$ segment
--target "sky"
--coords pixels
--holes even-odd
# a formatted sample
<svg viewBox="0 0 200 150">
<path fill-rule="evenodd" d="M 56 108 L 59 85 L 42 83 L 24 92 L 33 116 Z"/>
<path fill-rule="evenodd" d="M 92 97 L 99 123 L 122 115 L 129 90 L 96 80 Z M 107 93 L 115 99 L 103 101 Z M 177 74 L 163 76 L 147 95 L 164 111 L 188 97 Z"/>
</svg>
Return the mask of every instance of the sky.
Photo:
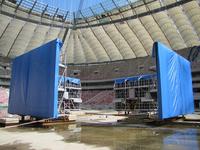
<svg viewBox="0 0 200 150">
<path fill-rule="evenodd" d="M 49 4 L 49 6 L 52 6 L 60 8 L 66 10 L 73 11 L 77 11 L 79 6 L 79 4 L 81 0 L 37 0 L 43 3 Z M 83 4 L 82 9 L 92 6 L 101 2 L 105 0 L 84 0 Z"/>
</svg>

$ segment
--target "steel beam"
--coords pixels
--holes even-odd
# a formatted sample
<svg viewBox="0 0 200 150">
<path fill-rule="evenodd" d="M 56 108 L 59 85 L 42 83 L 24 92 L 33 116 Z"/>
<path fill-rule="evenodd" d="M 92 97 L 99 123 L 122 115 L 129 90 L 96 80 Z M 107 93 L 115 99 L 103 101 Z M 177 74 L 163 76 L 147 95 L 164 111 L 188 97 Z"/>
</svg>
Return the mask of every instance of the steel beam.
<svg viewBox="0 0 200 150">
<path fill-rule="evenodd" d="M 15 44 L 17 39 L 22 31 L 26 23 L 21 27 L 21 28 L 16 37 L 11 46 L 11 47 L 6 56 L 8 57 L 14 45 Z"/>
<path fill-rule="evenodd" d="M 42 13 L 41 15 L 41 19 L 47 10 L 48 6 L 48 3 L 45 7 L 45 8 Z"/>
<path fill-rule="evenodd" d="M 17 5 L 15 9 L 15 13 L 16 13 L 19 7 L 23 1 L 24 0 L 20 0 L 19 4 Z"/>
<path fill-rule="evenodd" d="M 160 12 L 164 10 L 170 9 L 178 6 L 181 5 L 185 4 L 194 0 L 183 0 L 185 1 L 181 1 L 165 6 L 164 6 L 160 8 L 155 9 L 148 12 L 146 12 L 139 14 L 135 15 L 120 19 L 117 19 L 115 20 L 102 23 L 93 24 L 89 25 L 86 25 L 80 26 L 81 24 L 82 23 L 76 24 L 76 28 L 85 28 L 99 26 L 108 24 L 115 23 L 123 21 L 135 19 L 139 17 L 143 17 L 149 15 L 150 13 L 152 14 Z M 90 22 L 92 21 L 88 21 L 88 23 Z"/>
<path fill-rule="evenodd" d="M 35 1 L 32 7 L 29 11 L 28 14 L 30 14 L 34 8 L 37 2 L 38 1 Z"/>
</svg>

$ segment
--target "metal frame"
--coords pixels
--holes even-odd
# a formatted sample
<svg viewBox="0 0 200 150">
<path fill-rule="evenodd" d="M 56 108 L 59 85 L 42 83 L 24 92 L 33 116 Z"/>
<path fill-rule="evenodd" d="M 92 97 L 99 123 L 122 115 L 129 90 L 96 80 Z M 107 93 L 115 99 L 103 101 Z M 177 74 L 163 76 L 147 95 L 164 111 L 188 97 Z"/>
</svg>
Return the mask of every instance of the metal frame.
<svg viewBox="0 0 200 150">
<path fill-rule="evenodd" d="M 62 21 L 66 21 L 68 20 L 71 22 L 73 19 L 73 25 L 80 28 L 86 27 L 88 26 L 82 26 L 80 25 L 85 23 L 78 23 L 77 24 L 76 19 L 80 19 L 79 16 L 74 14 L 79 14 L 79 9 L 78 12 L 70 12 L 60 9 L 53 7 L 37 1 L 25 0 L 20 0 L 17 4 L 15 8 L 15 13 L 19 8 L 23 8 L 22 12 L 23 11 L 26 11 L 28 8 L 28 13 L 30 13 L 33 11 L 41 14 L 41 17 L 44 17 L 44 13 L 46 12 L 55 19 L 56 16 L 54 15 L 57 14 L 63 16 L 63 15 L 66 16 L 65 14 L 69 13 L 68 17 L 62 20 Z M 118 2 L 128 2 L 119 7 L 117 5 L 115 0 L 110 0 L 112 1 L 106 1 L 103 3 L 109 2 L 115 5 L 113 6 L 115 7 L 111 7 L 105 11 L 108 13 L 109 13 L 116 9 L 118 10 L 118 13 L 111 14 L 113 15 L 117 15 L 122 13 L 123 12 L 128 11 L 137 7 L 139 7 L 143 5 L 146 5 L 155 1 L 157 0 L 152 0 L 147 2 L 144 0 L 139 0 L 135 2 L 131 2 L 127 0 L 119 0 Z M 150 13 L 152 14 L 157 12 L 161 11 L 181 5 L 189 2 L 194 0 L 179 0 L 181 1 L 176 1 L 175 3 L 159 8 L 160 9 L 150 10 L 150 11 L 145 13 L 139 14 L 139 17 L 144 16 Z M 123 18 L 110 21 L 111 22 L 104 23 L 100 23 L 89 25 L 91 26 L 95 26 L 112 23 L 116 23 L 122 21 L 124 21 L 136 18 L 136 16 L 131 16 L 129 17 Z M 99 20 L 98 17 L 93 16 L 95 15 L 90 16 L 85 16 L 83 19 L 83 20 L 94 17 L 96 19 L 93 19 L 89 21 L 88 22 Z M 133 5 L 139 3 L 140 1 L 144 1 L 146 3 L 135 7 L 133 7 Z M 6 4 L 4 5 L 8 5 L 10 4 L 4 3 L 7 0 L 2 0 L 2 1 L 0 5 Z M 124 10 L 121 10 L 121 8 L 125 8 L 127 6 L 131 7 Z M 91 7 L 94 8 L 97 6 L 101 5 L 102 4 L 96 4 L 98 5 Z M 83 11 L 88 12 L 85 8 Z M 97 14 L 100 15 L 105 12 L 101 12 L 103 13 Z M 90 8 L 89 11 L 91 11 Z M 43 10 L 40 9 L 42 8 Z M 37 3 L 37 7 L 36 5 Z"/>
<path fill-rule="evenodd" d="M 125 79 L 125 81 L 121 84 L 116 84 L 115 82 L 114 86 L 115 100 L 114 99 L 115 105 L 115 109 L 118 111 L 125 111 L 125 114 L 129 114 L 130 112 L 134 115 L 147 115 L 152 117 L 152 116 L 156 117 L 158 106 L 157 102 L 157 98 L 154 97 L 154 98 L 150 96 L 150 93 L 153 92 L 157 92 L 157 81 L 156 77 L 153 77 L 149 79 L 140 79 L 141 76 L 139 76 L 139 77 L 137 80 L 133 81 L 129 81 Z M 130 92 L 134 92 L 131 98 Z"/>
<path fill-rule="evenodd" d="M 65 78 L 64 79 L 64 83 L 62 83 L 61 78 L 60 78 L 58 86 L 58 111 L 59 115 L 65 115 L 69 113 L 71 109 L 72 110 L 75 110 L 80 109 L 80 104 L 74 101 L 75 98 L 80 98 L 81 100 L 81 84 L 76 85 L 72 83 L 65 83 L 67 82 Z M 67 77 L 67 67 L 68 66 L 64 65 L 64 70 L 61 75 L 63 77 Z M 68 98 L 65 97 L 65 93 L 68 93 Z"/>
<path fill-rule="evenodd" d="M 113 23 L 117 23 L 118 22 L 130 20 L 145 16 L 148 16 L 146 15 L 157 13 L 162 11 L 165 10 L 185 4 L 194 0 L 183 0 L 176 2 L 162 7 L 152 10 L 150 10 L 150 11 L 135 15 L 119 19 L 117 19 L 115 20 L 102 23 L 98 23 L 89 25 L 81 25 L 85 23 L 78 23 L 76 24 L 76 28 L 86 28 L 91 27 L 100 26 Z M 87 23 L 97 21 L 96 18 L 95 20 L 89 21 L 87 21 Z M 147 3 L 145 4 L 148 4 L 154 2 L 152 1 Z M 131 9 L 134 9 L 134 7 L 131 7 Z M 129 5 L 131 6 L 130 3 Z M 115 15 L 117 14 L 112 14 Z M 87 19 L 86 16 L 85 18 Z M 128 11 L 127 9 L 126 11 Z M 108 11 L 107 13 L 109 13 Z"/>
</svg>

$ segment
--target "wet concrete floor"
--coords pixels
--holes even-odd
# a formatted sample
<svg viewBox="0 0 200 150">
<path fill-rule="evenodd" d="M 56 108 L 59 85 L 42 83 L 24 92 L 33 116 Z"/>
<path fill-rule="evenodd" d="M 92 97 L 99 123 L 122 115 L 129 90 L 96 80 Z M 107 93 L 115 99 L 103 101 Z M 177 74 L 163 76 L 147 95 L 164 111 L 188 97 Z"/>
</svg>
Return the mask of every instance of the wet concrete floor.
<svg viewBox="0 0 200 150">
<path fill-rule="evenodd" d="M 13 149 L 17 150 L 36 149 L 42 150 L 53 149 L 63 149 L 72 150 L 76 149 L 81 150 L 88 150 L 92 149 L 97 150 L 131 150 L 135 149 L 144 150 L 154 150 L 158 149 L 171 150 L 198 150 L 200 147 L 199 143 L 200 141 L 200 129 L 196 128 L 189 128 L 181 127 L 183 128 L 161 127 L 138 128 L 130 127 L 99 127 L 83 126 L 75 124 L 68 125 L 59 125 L 42 128 L 25 127 L 6 129 L 0 130 L 0 149 Z"/>
</svg>

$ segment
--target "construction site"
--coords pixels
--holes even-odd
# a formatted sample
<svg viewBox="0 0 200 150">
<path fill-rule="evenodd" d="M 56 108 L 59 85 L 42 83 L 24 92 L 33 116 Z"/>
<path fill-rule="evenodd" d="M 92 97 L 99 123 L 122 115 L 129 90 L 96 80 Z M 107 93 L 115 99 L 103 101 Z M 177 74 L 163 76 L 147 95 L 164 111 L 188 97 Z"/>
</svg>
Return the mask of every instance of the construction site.
<svg viewBox="0 0 200 150">
<path fill-rule="evenodd" d="M 166 149 L 173 150 L 177 149 L 196 150 L 200 149 L 200 35 L 200 0 L 49 0 L 0 0 L 0 149 L 31 150 L 57 149 L 82 150 L 107 150 L 150 149 L 154 150 Z"/>
</svg>

